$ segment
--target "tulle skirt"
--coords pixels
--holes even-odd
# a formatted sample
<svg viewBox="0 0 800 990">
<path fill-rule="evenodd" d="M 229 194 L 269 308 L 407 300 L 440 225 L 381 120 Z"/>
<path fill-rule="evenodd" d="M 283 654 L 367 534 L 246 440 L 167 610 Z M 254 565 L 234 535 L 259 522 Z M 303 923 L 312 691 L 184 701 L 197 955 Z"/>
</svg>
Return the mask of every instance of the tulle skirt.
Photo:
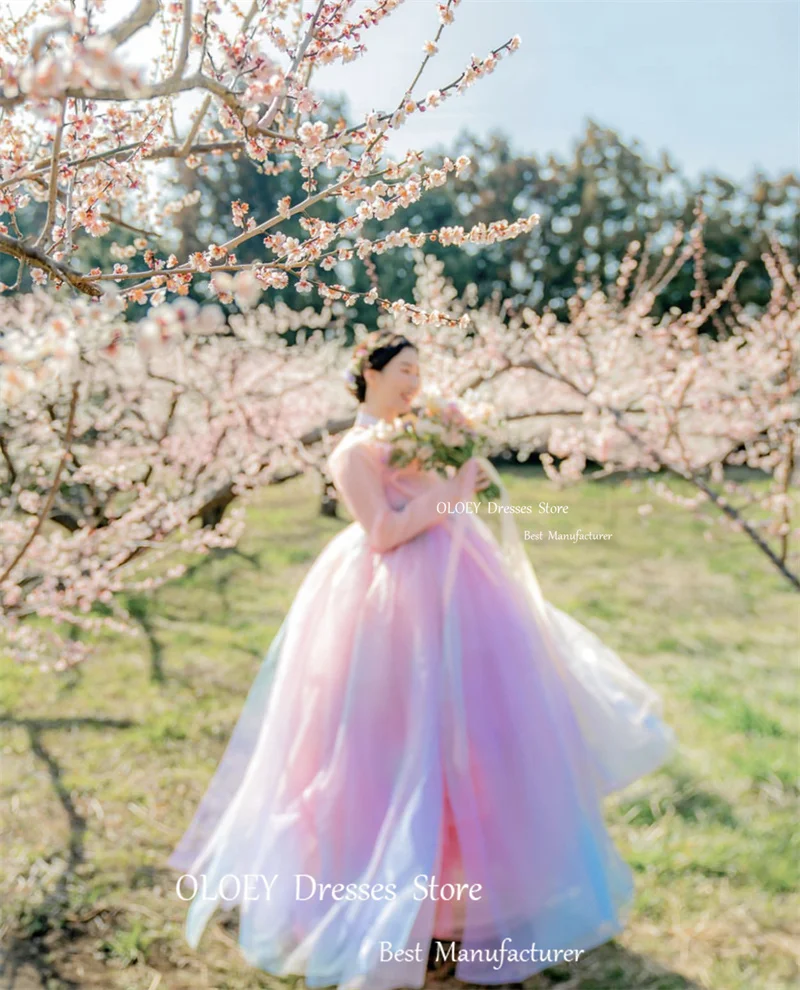
<svg viewBox="0 0 800 990">
<path fill-rule="evenodd" d="M 517 981 L 606 941 L 624 927 L 633 892 L 632 873 L 614 846 L 603 820 L 602 797 L 665 762 L 675 742 L 655 693 L 587 629 L 539 597 L 524 551 L 499 544 L 480 518 L 460 523 L 458 567 L 449 573 L 454 536 L 450 525 L 436 526 L 386 554 L 371 552 L 361 526 L 352 523 L 331 540 L 311 567 L 262 663 L 222 761 L 169 864 L 192 877 L 181 881 L 186 896 L 197 890 L 187 909 L 186 938 L 195 947 L 216 907 L 240 905 L 240 948 L 250 964 L 277 975 L 303 974 L 307 985 L 383 990 L 424 985 L 430 939 L 458 938 L 457 978 L 486 985 Z"/>
</svg>

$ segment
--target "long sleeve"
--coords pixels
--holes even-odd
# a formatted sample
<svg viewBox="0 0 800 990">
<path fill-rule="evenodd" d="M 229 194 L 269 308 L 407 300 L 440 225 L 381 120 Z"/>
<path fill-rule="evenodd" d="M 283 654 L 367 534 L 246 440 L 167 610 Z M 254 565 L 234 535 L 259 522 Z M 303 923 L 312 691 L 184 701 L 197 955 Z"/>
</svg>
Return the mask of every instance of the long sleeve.
<svg viewBox="0 0 800 990">
<path fill-rule="evenodd" d="M 388 501 L 383 486 L 380 464 L 374 453 L 365 444 L 355 443 L 334 451 L 329 461 L 330 470 L 335 484 L 352 515 L 364 527 L 370 547 L 377 552 L 386 552 L 413 538 L 427 529 L 448 519 L 448 511 L 439 511 L 442 502 L 452 502 L 473 497 L 475 470 L 469 470 L 463 478 L 439 479 L 428 489 L 411 499 L 400 509 L 393 508 Z"/>
</svg>

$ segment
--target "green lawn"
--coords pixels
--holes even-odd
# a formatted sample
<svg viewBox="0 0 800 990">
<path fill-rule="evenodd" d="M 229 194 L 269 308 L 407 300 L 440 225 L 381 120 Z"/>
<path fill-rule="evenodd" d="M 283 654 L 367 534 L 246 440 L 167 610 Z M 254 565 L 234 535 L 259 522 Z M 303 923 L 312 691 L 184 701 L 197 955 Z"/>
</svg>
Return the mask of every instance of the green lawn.
<svg viewBox="0 0 800 990">
<path fill-rule="evenodd" d="M 624 935 L 588 954 L 580 964 L 554 968 L 528 981 L 526 987 L 571 990 L 676 990 L 687 987 L 776 990 L 796 985 L 800 907 L 797 896 L 798 699 L 797 676 L 799 597 L 743 539 L 714 526 L 712 541 L 692 515 L 649 497 L 642 482 L 607 482 L 559 492 L 536 470 L 517 466 L 503 472 L 516 503 L 560 502 L 571 506 L 567 518 L 536 527 L 611 531 L 611 541 L 528 544 L 545 596 L 592 628 L 664 696 L 665 716 L 677 731 L 681 749 L 669 765 L 607 800 L 608 820 L 621 851 L 635 871 L 638 898 Z M 142 629 L 140 638 L 104 637 L 94 658 L 77 670 L 54 676 L 1 661 L 3 879 L 0 887 L 3 963 L 0 987 L 77 987 L 247 990 L 290 985 L 248 968 L 235 947 L 235 919 L 217 914 L 196 953 L 181 940 L 185 907 L 174 894 L 174 875 L 164 865 L 213 772 L 257 668 L 306 570 L 326 542 L 347 522 L 320 517 L 314 481 L 305 477 L 261 492 L 249 509 L 249 527 L 238 549 L 196 558 L 185 577 L 129 604 Z M 635 509 L 644 500 L 655 510 L 643 518 Z"/>
</svg>

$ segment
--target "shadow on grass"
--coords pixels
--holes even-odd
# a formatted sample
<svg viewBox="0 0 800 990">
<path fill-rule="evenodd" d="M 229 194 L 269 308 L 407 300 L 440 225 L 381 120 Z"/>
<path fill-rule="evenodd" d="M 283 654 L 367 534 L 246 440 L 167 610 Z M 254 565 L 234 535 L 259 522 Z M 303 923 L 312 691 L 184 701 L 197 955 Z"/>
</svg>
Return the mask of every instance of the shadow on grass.
<svg viewBox="0 0 800 990">
<path fill-rule="evenodd" d="M 164 665 L 164 648 L 158 638 L 150 616 L 163 615 L 163 605 L 156 593 L 148 597 L 143 595 L 132 595 L 127 599 L 126 606 L 131 617 L 137 621 L 149 644 L 150 656 L 150 681 L 161 685 L 167 680 Z M 215 590 L 224 609 L 230 608 L 227 597 L 228 586 L 234 578 L 233 572 L 219 576 L 214 582 Z M 183 581 L 197 576 L 201 569 L 209 565 L 212 561 L 203 558 L 186 571 L 182 577 Z M 199 622 L 208 617 L 206 613 L 200 611 L 195 620 Z M 216 551 L 206 556 L 218 559 L 223 551 Z"/>
<path fill-rule="evenodd" d="M 81 985 L 71 980 L 63 979 L 48 960 L 48 951 L 44 943 L 52 933 L 69 936 L 75 927 L 74 920 L 68 917 L 70 904 L 69 889 L 79 867 L 85 860 L 85 838 L 87 823 L 76 807 L 63 779 L 63 769 L 43 739 L 43 733 L 80 727 L 104 730 L 130 728 L 138 724 L 131 720 L 98 717 L 20 718 L 7 714 L 0 716 L 0 725 L 22 728 L 27 732 L 32 753 L 45 767 L 57 798 L 67 818 L 69 833 L 64 867 L 54 886 L 37 905 L 26 904 L 19 929 L 6 939 L 0 959 L 0 990 L 31 990 L 38 986 L 45 988 L 73 988 Z"/>
<path fill-rule="evenodd" d="M 244 553 L 238 545 L 234 547 L 214 548 L 208 553 L 197 556 L 187 568 L 180 580 L 184 582 L 195 578 L 214 562 L 231 558 L 238 559 L 249 564 L 256 570 L 261 569 L 262 564 L 258 553 Z"/>
<path fill-rule="evenodd" d="M 165 677 L 163 662 L 163 648 L 156 635 L 149 618 L 150 612 L 157 612 L 157 607 L 154 600 L 149 600 L 143 596 L 131 596 L 127 602 L 127 608 L 131 617 L 137 621 L 147 639 L 150 651 L 150 680 L 157 683 L 164 683 Z"/>
<path fill-rule="evenodd" d="M 526 990 L 600 990 L 705 990 L 703 985 L 661 965 L 644 955 L 630 951 L 613 940 L 590 951 L 577 963 L 555 965 L 525 981 L 522 985 Z M 451 986 L 465 988 L 465 983 L 455 983 Z"/>
<path fill-rule="evenodd" d="M 33 942 L 26 943 L 21 941 L 12 945 L 0 958 L 0 990 L 72 990 L 81 986 L 78 982 L 60 977 L 57 970 L 46 961 Z"/>
<path fill-rule="evenodd" d="M 165 613 L 164 603 L 157 592 L 149 595 L 129 595 L 125 603 L 131 618 L 135 620 L 147 639 L 150 655 L 150 679 L 152 683 L 165 684 L 167 677 L 164 661 L 165 649 L 159 639 L 152 617 L 157 616 L 163 617 Z M 195 560 L 179 579 L 182 586 L 189 582 L 205 579 L 204 571 L 222 560 L 232 558 L 246 562 L 255 570 L 265 570 L 261 553 L 245 553 L 235 548 L 217 548 Z M 241 579 L 234 568 L 211 579 L 212 589 L 215 600 L 222 615 L 229 614 L 234 610 L 229 597 L 229 588 Z M 211 618 L 204 606 L 200 606 L 195 616 L 183 619 L 200 623 Z M 207 601 L 205 594 L 197 600 Z M 276 572 L 284 570 L 285 562 Z M 314 555 L 310 550 L 309 557 Z"/>
<path fill-rule="evenodd" d="M 687 770 L 685 766 L 666 766 L 663 771 L 665 788 L 661 793 L 650 793 L 641 797 L 637 796 L 627 800 L 621 800 L 619 806 L 620 813 L 627 824 L 633 827 L 650 827 L 665 817 L 673 815 L 690 824 L 714 824 L 735 830 L 740 824 L 730 802 L 722 796 L 703 786 L 696 775 Z"/>
</svg>

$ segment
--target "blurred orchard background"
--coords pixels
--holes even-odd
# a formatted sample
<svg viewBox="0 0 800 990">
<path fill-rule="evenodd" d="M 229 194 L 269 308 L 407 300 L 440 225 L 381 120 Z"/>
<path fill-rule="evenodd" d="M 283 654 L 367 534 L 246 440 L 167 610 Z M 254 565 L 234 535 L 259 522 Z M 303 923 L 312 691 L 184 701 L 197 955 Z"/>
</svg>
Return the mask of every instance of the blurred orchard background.
<svg viewBox="0 0 800 990">
<path fill-rule="evenodd" d="M 465 0 L 13 0 L 0 5 L 0 652 L 4 866 L 0 987 L 272 987 L 293 985 L 248 969 L 236 952 L 235 917 L 220 917 L 194 954 L 181 941 L 184 910 L 165 864 L 221 754 L 253 675 L 310 562 L 347 521 L 326 472 L 326 458 L 356 413 L 341 376 L 355 342 L 376 326 L 396 326 L 420 344 L 425 385 L 494 404 L 504 422 L 491 453 L 517 503 L 564 502 L 571 510 L 551 528 L 612 531 L 611 542 L 538 544 L 530 551 L 546 595 L 596 630 L 661 693 L 682 747 L 672 764 L 608 803 L 614 835 L 637 874 L 637 900 L 628 932 L 573 966 L 552 967 L 528 985 L 584 988 L 789 987 L 797 977 L 797 719 L 800 358 L 798 3 L 532 2 Z"/>
</svg>

